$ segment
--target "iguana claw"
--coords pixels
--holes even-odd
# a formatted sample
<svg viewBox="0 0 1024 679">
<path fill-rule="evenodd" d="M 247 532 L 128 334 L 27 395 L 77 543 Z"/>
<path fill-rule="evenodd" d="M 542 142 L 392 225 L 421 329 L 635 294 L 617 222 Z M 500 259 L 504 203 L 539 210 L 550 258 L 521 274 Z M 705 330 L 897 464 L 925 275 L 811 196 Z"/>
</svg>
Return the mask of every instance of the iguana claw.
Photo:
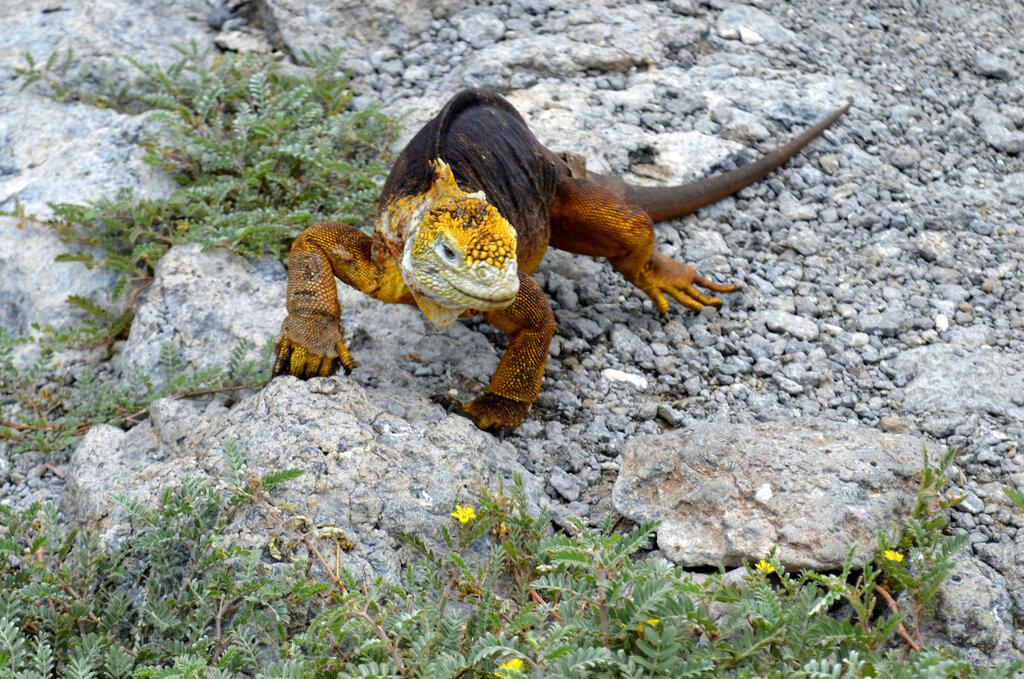
<svg viewBox="0 0 1024 679">
<path fill-rule="evenodd" d="M 668 312 L 669 304 L 664 295 L 667 294 L 684 306 L 699 313 L 704 306 L 721 307 L 721 301 L 718 297 L 705 295 L 698 287 L 717 292 L 732 292 L 739 289 L 738 285 L 720 284 L 703 277 L 692 267 L 655 252 L 649 265 L 635 282 L 652 300 L 661 314 Z"/>
<path fill-rule="evenodd" d="M 315 333 L 303 332 L 307 323 L 289 316 L 283 325 L 281 338 L 276 348 L 276 359 L 273 371 L 274 375 L 289 374 L 303 379 L 318 376 L 328 376 L 334 373 L 340 365 L 348 375 L 357 365 L 353 359 L 344 341 L 340 327 L 336 325 L 333 331 L 325 330 L 319 322 Z M 316 348 L 310 348 L 294 338 L 303 336 L 316 338 Z M 333 343 L 324 342 L 325 333 Z"/>
<path fill-rule="evenodd" d="M 516 429 L 522 422 L 531 404 L 518 402 L 492 393 L 486 393 L 463 406 L 463 409 L 479 428 L 484 430 L 505 429 L 510 431 Z"/>
</svg>

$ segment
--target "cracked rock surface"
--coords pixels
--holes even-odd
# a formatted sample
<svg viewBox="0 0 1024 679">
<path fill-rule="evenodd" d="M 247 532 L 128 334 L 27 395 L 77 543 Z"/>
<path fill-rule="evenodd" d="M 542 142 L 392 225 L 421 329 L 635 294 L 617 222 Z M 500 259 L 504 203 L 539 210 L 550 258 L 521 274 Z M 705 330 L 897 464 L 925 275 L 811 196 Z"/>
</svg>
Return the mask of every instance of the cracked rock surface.
<svg viewBox="0 0 1024 679">
<path fill-rule="evenodd" d="M 841 425 L 822 420 L 798 420 L 791 422 L 737 426 L 725 423 L 699 423 L 688 429 L 628 441 L 620 453 L 621 469 L 612 494 L 616 511 L 635 522 L 659 520 L 658 546 L 666 557 L 685 566 L 735 565 L 760 559 L 774 546 L 779 559 L 789 569 L 838 570 L 852 547 L 858 560 L 870 559 L 876 544 L 878 527 L 887 523 L 898 524 L 913 508 L 923 440 L 912 436 L 881 433 L 870 427 Z"/>
</svg>

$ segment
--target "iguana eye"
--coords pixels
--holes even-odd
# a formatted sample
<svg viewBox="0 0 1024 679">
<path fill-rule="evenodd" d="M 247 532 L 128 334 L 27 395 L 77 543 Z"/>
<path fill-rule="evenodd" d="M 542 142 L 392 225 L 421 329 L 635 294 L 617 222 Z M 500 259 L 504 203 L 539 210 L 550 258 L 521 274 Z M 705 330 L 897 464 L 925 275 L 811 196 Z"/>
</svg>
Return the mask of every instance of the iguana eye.
<svg viewBox="0 0 1024 679">
<path fill-rule="evenodd" d="M 449 264 L 457 264 L 459 259 L 457 252 L 443 239 L 437 243 L 436 250 L 441 257 Z"/>
</svg>

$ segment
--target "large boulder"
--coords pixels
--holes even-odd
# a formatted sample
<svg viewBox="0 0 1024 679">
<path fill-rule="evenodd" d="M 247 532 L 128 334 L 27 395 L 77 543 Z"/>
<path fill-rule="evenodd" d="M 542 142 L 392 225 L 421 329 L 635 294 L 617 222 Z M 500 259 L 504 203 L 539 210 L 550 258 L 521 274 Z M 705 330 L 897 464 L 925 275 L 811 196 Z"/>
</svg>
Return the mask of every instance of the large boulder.
<svg viewBox="0 0 1024 679">
<path fill-rule="evenodd" d="M 161 380 L 160 354 L 165 343 L 176 348 L 185 368 L 194 369 L 225 367 L 239 344 L 247 347 L 247 357 L 251 360 L 258 358 L 263 347 L 275 338 L 285 314 L 286 271 L 279 261 L 272 257 L 249 260 L 222 249 L 204 250 L 198 243 L 172 247 L 159 262 L 152 284 L 139 304 L 128 338 L 118 359 L 125 374 L 141 371 Z"/>
<path fill-rule="evenodd" d="M 97 76 L 105 76 L 114 81 L 138 74 L 126 57 L 146 63 L 170 64 L 179 59 L 181 54 L 174 48 L 194 42 L 202 49 L 213 47 L 213 35 L 204 22 L 210 7 L 202 0 L 92 0 L 88 2 L 41 0 L 0 0 L 0 15 L 3 19 L 4 30 L 0 32 L 0 91 L 16 92 L 20 84 L 13 77 L 15 69 L 25 65 L 24 54 L 30 53 L 38 64 L 43 64 L 53 55 L 65 56 L 70 49 L 73 59 L 72 77 L 77 69 L 84 71 L 79 75 L 94 81 Z"/>
<path fill-rule="evenodd" d="M 884 434 L 864 426 L 812 420 L 802 422 L 749 425 L 710 422 L 674 432 L 631 440 L 622 448 L 620 472 L 612 493 L 616 510 L 633 521 L 660 521 L 657 546 L 672 560 L 685 566 L 733 565 L 762 558 L 775 546 L 780 560 L 789 568 L 831 569 L 840 567 L 851 546 L 858 561 L 869 560 L 879 532 L 890 529 L 912 510 L 925 441 L 909 436 Z"/>
<path fill-rule="evenodd" d="M 477 429 L 467 418 L 446 414 L 443 409 L 417 396 L 369 391 L 347 378 L 316 378 L 307 382 L 283 376 L 229 409 L 214 404 L 206 407 L 187 401 L 162 400 L 153 406 L 150 420 L 127 432 L 106 425 L 92 428 L 75 450 L 70 463 L 65 511 L 102 535 L 104 541 L 114 543 L 129 532 L 129 515 L 115 498 L 149 502 L 163 489 L 187 478 L 205 479 L 223 487 L 228 483 L 223 451 L 226 445 L 236 445 L 246 458 L 246 472 L 257 476 L 291 467 L 305 472 L 282 488 L 276 496 L 318 527 L 330 525 L 341 528 L 355 546 L 341 557 L 344 565 L 361 577 L 394 576 L 407 556 L 396 536 L 407 532 L 434 543 L 443 524 L 450 523 L 453 502 L 473 503 L 484 489 L 507 488 L 518 475 L 523 481 L 528 498 L 535 507 L 544 502 L 543 484 L 518 463 L 514 448 Z M 259 511 L 239 513 L 228 528 L 228 534 L 254 550 L 268 548 L 276 533 Z"/>
<path fill-rule="evenodd" d="M 153 198 L 167 195 L 175 189 L 174 181 L 165 173 L 143 161 L 144 151 L 138 143 L 148 126 L 146 115 L 128 115 L 79 103 L 58 103 L 51 99 L 29 93 L 11 97 L 0 97 L 0 210 L 12 210 L 17 200 L 28 214 L 43 218 L 52 215 L 51 203 L 83 203 L 113 196 L 120 190 L 131 190 L 138 198 Z"/>
<path fill-rule="evenodd" d="M 79 262 L 56 262 L 55 257 L 69 250 L 69 246 L 61 241 L 53 230 L 33 221 L 0 216 L 0 325 L 14 335 L 23 335 L 30 332 L 33 324 L 66 328 L 86 316 L 84 311 L 67 303 L 67 298 L 72 295 L 93 298 L 105 295 L 114 284 L 115 274 L 111 271 L 89 268 Z"/>
</svg>

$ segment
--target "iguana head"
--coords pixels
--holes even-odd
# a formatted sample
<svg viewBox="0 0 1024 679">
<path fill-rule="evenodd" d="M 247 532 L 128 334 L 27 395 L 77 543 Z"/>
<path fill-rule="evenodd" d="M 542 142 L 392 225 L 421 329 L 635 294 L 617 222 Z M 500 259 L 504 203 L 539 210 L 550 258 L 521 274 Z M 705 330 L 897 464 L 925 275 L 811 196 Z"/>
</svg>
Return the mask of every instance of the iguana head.
<svg viewBox="0 0 1024 679">
<path fill-rule="evenodd" d="M 405 240 L 401 264 L 403 278 L 416 297 L 420 307 L 431 321 L 444 326 L 465 309 L 486 311 L 504 308 L 513 302 L 519 290 L 516 231 L 488 201 L 483 193 L 467 193 L 459 189 L 449 165 L 437 159 L 434 163 L 434 182 L 428 193 L 413 198 L 420 203 L 413 207 Z"/>
</svg>

